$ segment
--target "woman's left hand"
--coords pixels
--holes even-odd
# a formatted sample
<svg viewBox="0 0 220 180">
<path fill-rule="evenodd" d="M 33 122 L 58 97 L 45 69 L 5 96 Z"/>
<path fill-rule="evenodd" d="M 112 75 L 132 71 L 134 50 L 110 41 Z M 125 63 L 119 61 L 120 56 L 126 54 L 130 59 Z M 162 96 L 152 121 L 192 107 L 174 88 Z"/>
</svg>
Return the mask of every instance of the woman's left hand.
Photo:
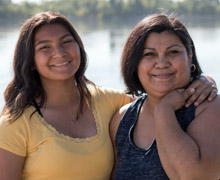
<svg viewBox="0 0 220 180">
<path fill-rule="evenodd" d="M 164 96 L 158 104 L 157 107 L 157 109 L 162 107 L 163 109 L 166 108 L 171 108 L 175 111 L 183 107 L 186 102 L 186 100 L 190 98 L 190 96 L 192 96 L 195 91 L 195 89 L 193 88 L 189 88 L 187 89 L 176 89 L 171 91 Z"/>
<path fill-rule="evenodd" d="M 193 81 L 189 87 L 186 89 L 193 88 L 195 89 L 195 91 L 190 98 L 186 101 L 185 106 L 187 107 L 194 103 L 195 106 L 197 106 L 203 102 L 204 100 L 208 99 L 208 101 L 212 101 L 217 95 L 218 89 L 217 91 L 217 86 L 215 82 L 211 77 L 207 76 L 202 76 L 197 80 Z"/>
</svg>

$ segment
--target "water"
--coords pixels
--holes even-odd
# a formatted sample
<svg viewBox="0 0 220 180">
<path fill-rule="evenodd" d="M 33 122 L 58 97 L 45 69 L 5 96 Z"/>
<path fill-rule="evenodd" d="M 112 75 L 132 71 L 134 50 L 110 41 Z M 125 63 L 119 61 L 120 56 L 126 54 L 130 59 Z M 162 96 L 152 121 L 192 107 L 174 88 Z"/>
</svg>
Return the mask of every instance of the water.
<svg viewBox="0 0 220 180">
<path fill-rule="evenodd" d="M 120 76 L 120 59 L 122 48 L 127 37 L 130 31 L 133 27 L 135 23 L 131 23 L 126 26 L 117 25 L 113 26 L 102 26 L 86 27 L 80 24 L 76 27 L 84 43 L 86 51 L 88 56 L 89 62 L 88 68 L 86 72 L 86 76 L 97 84 L 102 86 L 114 88 L 119 89 L 124 89 L 123 81 Z M 188 29 L 195 43 L 198 58 L 201 66 L 205 74 L 207 74 L 214 78 L 219 88 L 220 88 L 220 48 L 219 50 L 220 42 L 220 26 L 208 26 L 199 26 L 195 27 L 191 26 Z M 12 78 L 12 64 L 13 54 L 15 46 L 16 41 L 18 37 L 19 29 L 17 26 L 0 26 L 0 110 L 2 109 L 4 102 L 3 97 L 3 93 L 7 85 Z"/>
</svg>

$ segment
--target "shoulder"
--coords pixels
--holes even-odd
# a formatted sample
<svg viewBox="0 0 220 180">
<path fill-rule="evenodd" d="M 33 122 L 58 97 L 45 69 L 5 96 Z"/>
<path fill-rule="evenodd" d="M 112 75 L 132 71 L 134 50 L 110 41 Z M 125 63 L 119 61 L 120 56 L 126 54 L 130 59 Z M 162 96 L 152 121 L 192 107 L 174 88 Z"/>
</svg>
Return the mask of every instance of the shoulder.
<svg viewBox="0 0 220 180">
<path fill-rule="evenodd" d="M 106 103 L 110 104 L 114 106 L 117 105 L 118 109 L 117 107 L 118 110 L 120 106 L 121 107 L 125 104 L 129 103 L 131 100 L 131 96 L 127 95 L 124 90 L 118 90 L 110 88 L 101 87 L 97 86 L 94 87 L 89 89 L 92 97 L 92 100 L 93 98 L 95 102 L 100 103 Z"/>
<path fill-rule="evenodd" d="M 121 95 L 126 95 L 125 91 L 121 90 L 117 90 L 112 88 L 107 88 L 99 86 L 92 86 L 94 87 L 90 87 L 89 90 L 90 92 L 93 96 L 98 95 L 115 95 L 113 94 L 118 95 L 116 94 Z"/>
<path fill-rule="evenodd" d="M 123 106 L 114 114 L 113 118 L 114 120 L 114 118 L 119 120 L 120 121 L 125 113 L 131 105 L 133 103 L 128 103 L 130 104 L 127 104 Z"/>
<path fill-rule="evenodd" d="M 30 131 L 31 127 L 31 125 L 34 121 L 35 117 L 36 118 L 38 117 L 34 114 L 35 112 L 35 108 L 31 106 L 27 108 L 26 108 L 19 118 L 11 122 L 9 122 L 9 118 L 7 117 L 1 116 L 0 119 L 0 136 L 8 136 L 10 133 L 11 135 L 13 134 L 15 135 L 22 134 L 25 136 L 29 136 Z"/>
<path fill-rule="evenodd" d="M 25 109 L 21 115 L 15 120 L 13 120 L 13 117 L 14 116 L 10 117 L 3 115 L 0 116 L 0 123 L 1 127 L 3 125 L 18 124 L 23 123 L 29 119 L 30 119 L 32 115 L 35 111 L 35 108 L 31 106 L 26 108 Z M 10 123 L 8 122 L 13 121 Z"/>
<path fill-rule="evenodd" d="M 146 97 L 147 96 L 142 96 L 144 97 L 140 97 L 136 99 L 132 99 L 134 100 L 132 102 L 121 107 L 114 115 L 113 119 L 117 119 L 121 120 L 124 115 L 127 111 L 128 109 L 132 109 L 131 110 L 135 108 L 137 108 L 137 106 L 140 106 L 141 107 Z"/>
<path fill-rule="evenodd" d="M 31 116 L 31 115 L 34 111 L 34 108 L 32 107 L 28 107 L 30 108 L 26 108 L 25 110 L 19 118 L 14 121 L 10 123 L 7 122 L 7 118 L 3 116 L 1 116 L 0 129 L 0 147 L 8 151 L 9 151 L 18 155 L 25 156 L 28 144 L 28 140 L 30 139 L 30 131 L 31 133 L 30 123 L 33 122 Z"/>
<path fill-rule="evenodd" d="M 215 125 L 216 129 L 219 125 L 219 131 L 220 129 L 220 108 L 219 110 L 220 104 L 220 96 L 218 95 L 214 100 L 210 102 L 206 101 L 205 101 L 196 108 L 195 114 L 195 118 L 190 125 L 191 128 L 197 129 L 202 127 L 206 129 L 205 127 L 212 124 L 212 125 L 217 124 Z"/>
<path fill-rule="evenodd" d="M 196 125 L 195 128 L 201 127 L 199 128 L 204 128 L 205 131 L 209 130 L 211 130 L 207 128 L 209 127 L 213 129 L 213 132 L 215 132 L 214 130 L 218 131 L 220 132 L 220 96 L 218 95 L 214 100 L 210 102 L 206 101 L 197 107 L 195 114 L 194 124 Z M 220 136 L 220 133 L 219 134 Z"/>
<path fill-rule="evenodd" d="M 197 107 L 195 115 L 196 117 L 199 116 L 207 114 L 210 114 L 211 116 L 212 113 L 216 115 L 215 116 L 218 114 L 220 114 L 219 108 L 220 106 L 220 95 L 217 95 L 217 96 L 214 100 L 210 102 L 206 100 L 207 101 L 205 101 L 200 105 Z"/>
<path fill-rule="evenodd" d="M 142 104 L 146 98 L 146 96 L 142 96 L 144 97 L 140 97 L 132 102 L 121 107 L 114 115 L 111 121 L 110 126 L 110 133 L 113 140 L 115 139 L 116 133 L 118 129 L 120 123 L 124 115 L 125 116 L 127 111 L 128 113 L 130 108 L 131 112 L 133 110 L 140 108 Z"/>
<path fill-rule="evenodd" d="M 132 104 L 130 103 L 128 104 L 127 104 L 120 108 L 114 115 L 110 123 L 110 132 L 112 139 L 115 139 L 116 133 L 119 126 L 121 120 L 123 116 L 130 106 Z"/>
</svg>

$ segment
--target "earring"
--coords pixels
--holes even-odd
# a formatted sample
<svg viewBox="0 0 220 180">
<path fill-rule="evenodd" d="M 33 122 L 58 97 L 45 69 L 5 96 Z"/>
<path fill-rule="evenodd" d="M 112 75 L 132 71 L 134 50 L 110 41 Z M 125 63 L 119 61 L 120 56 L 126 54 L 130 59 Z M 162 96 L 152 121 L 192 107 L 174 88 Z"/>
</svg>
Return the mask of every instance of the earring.
<svg viewBox="0 0 220 180">
<path fill-rule="evenodd" d="M 196 68 L 195 64 L 191 64 L 191 72 L 193 72 L 197 69 Z"/>
</svg>

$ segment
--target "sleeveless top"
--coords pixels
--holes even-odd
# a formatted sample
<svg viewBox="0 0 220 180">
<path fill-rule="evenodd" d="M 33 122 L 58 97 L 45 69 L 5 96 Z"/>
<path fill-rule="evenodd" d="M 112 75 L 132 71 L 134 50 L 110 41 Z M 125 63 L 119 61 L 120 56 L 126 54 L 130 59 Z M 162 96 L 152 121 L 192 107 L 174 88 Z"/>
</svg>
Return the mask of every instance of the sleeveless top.
<svg viewBox="0 0 220 180">
<path fill-rule="evenodd" d="M 148 149 L 142 149 L 136 146 L 132 140 L 133 132 L 134 127 L 137 121 L 139 113 L 143 103 L 147 96 L 146 95 L 132 103 L 124 115 L 119 125 L 118 132 L 117 130 L 115 145 L 116 143 L 117 155 L 118 163 L 114 173 L 114 180 L 123 180 L 127 179 L 132 180 L 169 180 L 169 179 L 162 167 L 158 153 L 156 144 L 156 140 L 154 140 Z M 196 107 L 192 105 L 187 108 L 184 107 L 176 112 L 176 116 L 179 123 L 183 130 L 186 131 L 187 127 L 191 122 L 194 118 L 195 111 Z"/>
</svg>

